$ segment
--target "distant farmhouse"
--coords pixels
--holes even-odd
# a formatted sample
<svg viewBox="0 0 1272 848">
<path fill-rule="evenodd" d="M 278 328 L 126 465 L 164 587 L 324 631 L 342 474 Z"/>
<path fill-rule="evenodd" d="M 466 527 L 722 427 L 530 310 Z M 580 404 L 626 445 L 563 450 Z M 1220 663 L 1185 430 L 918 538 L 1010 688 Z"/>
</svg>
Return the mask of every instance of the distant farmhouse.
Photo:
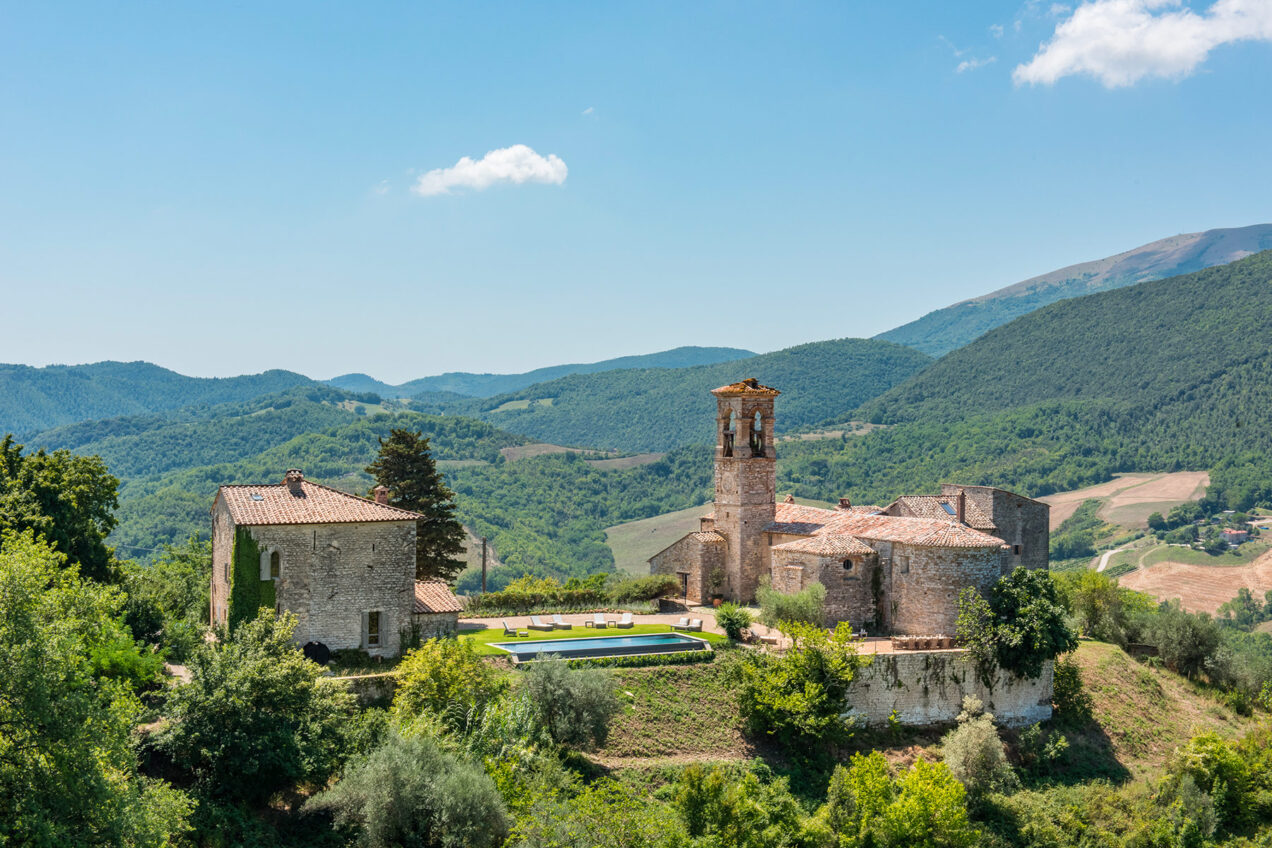
<svg viewBox="0 0 1272 848">
<path fill-rule="evenodd" d="M 320 644 L 331 650 L 363 650 L 374 656 L 394 656 L 399 654 L 402 634 L 415 626 L 422 639 L 454 632 L 461 605 L 444 583 L 416 580 L 416 522 L 422 515 L 387 505 L 388 490 L 378 486 L 372 501 L 306 480 L 299 469 L 291 469 L 280 484 L 221 486 L 213 506 L 213 571 L 211 585 L 211 621 L 224 625 L 254 616 L 261 605 L 297 615 L 296 642 Z"/>
<path fill-rule="evenodd" d="M 774 402 L 779 392 L 750 379 L 712 390 L 717 402 L 714 511 L 701 519 L 701 527 L 649 559 L 651 573 L 678 575 L 688 601 L 703 603 L 716 594 L 733 601 L 750 602 L 763 578 L 779 591 L 796 592 L 817 581 L 825 586 L 827 618 L 880 634 L 954 635 L 959 591 L 971 585 L 984 592 L 1000 577 L 1020 565 L 1033 569 L 1049 566 L 1049 505 L 992 487 L 943 484 L 940 495 L 903 496 L 886 506 L 855 506 L 843 498 L 835 510 L 798 505 L 789 497 L 777 504 L 775 495 Z"/>
</svg>

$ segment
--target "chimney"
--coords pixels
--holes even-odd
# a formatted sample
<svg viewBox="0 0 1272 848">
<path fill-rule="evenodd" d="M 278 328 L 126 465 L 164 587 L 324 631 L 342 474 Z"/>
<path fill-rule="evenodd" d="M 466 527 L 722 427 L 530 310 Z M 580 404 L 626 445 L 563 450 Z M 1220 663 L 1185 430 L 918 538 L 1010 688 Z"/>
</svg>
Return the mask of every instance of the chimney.
<svg viewBox="0 0 1272 848">
<path fill-rule="evenodd" d="M 788 493 L 784 499 L 782 503 L 790 504 L 794 504 L 795 502 L 793 495 Z"/>
<path fill-rule="evenodd" d="M 849 498 L 845 497 L 841 497 L 839 500 L 838 507 L 836 507 L 840 510 L 849 510 L 851 507 L 851 502 Z"/>
<path fill-rule="evenodd" d="M 960 489 L 956 498 L 956 518 L 958 523 L 965 524 L 966 510 L 966 499 L 965 492 Z"/>
<path fill-rule="evenodd" d="M 284 480 L 291 494 L 295 496 L 299 496 L 303 495 L 302 483 L 304 479 L 303 472 L 299 469 L 289 469 L 286 473 Z"/>
<path fill-rule="evenodd" d="M 382 485 L 378 485 L 373 490 L 374 499 L 376 503 L 387 505 L 388 501 L 389 489 Z"/>
<path fill-rule="evenodd" d="M 700 517 L 700 532 L 707 532 L 715 529 L 715 521 L 714 517 L 708 516 Z"/>
</svg>

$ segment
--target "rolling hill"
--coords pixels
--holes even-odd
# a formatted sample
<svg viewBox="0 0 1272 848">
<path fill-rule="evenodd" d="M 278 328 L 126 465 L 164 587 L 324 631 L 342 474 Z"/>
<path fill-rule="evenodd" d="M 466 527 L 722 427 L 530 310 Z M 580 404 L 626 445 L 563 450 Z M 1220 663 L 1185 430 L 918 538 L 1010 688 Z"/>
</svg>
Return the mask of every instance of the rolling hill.
<svg viewBox="0 0 1272 848">
<path fill-rule="evenodd" d="M 588 374 L 611 370 L 686 367 L 736 360 L 756 356 L 752 351 L 733 348 L 686 346 L 650 354 L 621 357 L 592 363 L 551 366 L 517 374 L 480 374 L 464 372 L 453 372 L 417 379 L 396 386 L 385 383 L 364 374 L 347 374 L 325 381 L 331 385 L 350 391 L 378 393 L 386 397 L 407 398 L 426 393 L 440 392 L 472 397 L 486 397 L 518 391 L 531 385 L 575 374 Z"/>
<path fill-rule="evenodd" d="M 875 337 L 906 345 L 937 357 L 969 343 L 986 332 L 1043 306 L 1065 299 L 1177 275 L 1231 262 L 1272 247 L 1272 223 L 1238 228 L 1222 229 L 1179 235 L 1153 242 L 1111 257 L 1066 267 L 927 314 L 916 320 Z"/>
<path fill-rule="evenodd" d="M 859 339 L 843 339 L 802 345 L 742 360 L 687 368 L 610 371 L 590 375 L 576 374 L 484 400 L 441 406 L 448 412 L 480 418 L 509 431 L 560 444 L 611 449 L 626 452 L 662 451 L 711 441 L 714 407 L 709 390 L 750 376 L 785 392 L 777 427 L 787 430 L 815 425 L 846 413 L 926 367 L 931 360 L 917 351 L 887 342 Z"/>
<path fill-rule="evenodd" d="M 38 368 L 22 365 L 0 364 L 0 433 L 10 432 L 26 434 L 80 421 L 155 413 L 192 405 L 240 402 L 314 382 L 303 375 L 281 370 L 228 378 L 201 378 L 189 377 L 147 362 L 107 362 L 73 366 L 55 365 Z"/>
<path fill-rule="evenodd" d="M 856 415 L 887 426 L 856 439 L 783 443 L 783 475 L 799 494 L 816 498 L 848 493 L 856 500 L 876 500 L 898 492 L 928 489 L 941 480 L 1006 485 L 1035 496 L 1101 482 L 1117 472 L 1212 469 L 1212 494 L 1238 502 L 1259 498 L 1247 481 L 1232 483 L 1233 475 L 1265 455 L 1264 435 L 1272 425 L 1272 254 L 1271 250 L 1224 266 L 1053 304 L 996 329 L 863 406 Z"/>
</svg>

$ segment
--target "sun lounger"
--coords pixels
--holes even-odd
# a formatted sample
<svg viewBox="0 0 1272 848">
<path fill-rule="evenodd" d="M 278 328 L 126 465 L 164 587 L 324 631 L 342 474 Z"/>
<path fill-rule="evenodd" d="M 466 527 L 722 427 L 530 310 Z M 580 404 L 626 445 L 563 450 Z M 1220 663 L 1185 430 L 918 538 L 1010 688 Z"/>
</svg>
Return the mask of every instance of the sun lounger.
<svg viewBox="0 0 1272 848">
<path fill-rule="evenodd" d="M 527 631 L 518 631 L 514 628 L 510 628 L 505 621 L 502 622 L 504 631 L 503 635 L 507 637 L 509 636 L 514 638 L 525 637 L 529 635 Z"/>
<path fill-rule="evenodd" d="M 690 630 L 691 628 L 688 617 L 681 617 L 678 622 L 671 625 L 672 630 Z"/>
<path fill-rule="evenodd" d="M 703 629 L 703 620 L 699 619 L 691 619 L 688 630 L 696 632 L 701 632 Z"/>
<path fill-rule="evenodd" d="M 535 630 L 541 630 L 550 631 L 554 629 L 552 624 L 546 624 L 542 622 L 539 616 L 532 616 L 529 628 Z"/>
<path fill-rule="evenodd" d="M 571 623 L 565 622 L 560 614 L 554 614 L 552 617 L 552 624 L 555 629 L 572 629 L 573 625 Z"/>
<path fill-rule="evenodd" d="M 585 621 L 585 627 L 604 628 L 607 626 L 603 613 L 594 613 L 591 621 Z"/>
<path fill-rule="evenodd" d="M 621 619 L 616 622 L 616 626 L 620 628 L 632 628 L 634 625 L 633 618 L 633 614 L 629 612 L 623 613 Z"/>
</svg>

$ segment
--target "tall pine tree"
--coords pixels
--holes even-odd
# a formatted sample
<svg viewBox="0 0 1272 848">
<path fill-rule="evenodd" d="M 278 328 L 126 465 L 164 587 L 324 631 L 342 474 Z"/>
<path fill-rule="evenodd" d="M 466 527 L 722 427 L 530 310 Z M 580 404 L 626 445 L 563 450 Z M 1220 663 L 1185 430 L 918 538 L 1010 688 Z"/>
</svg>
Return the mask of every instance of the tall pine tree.
<svg viewBox="0 0 1272 848">
<path fill-rule="evenodd" d="M 416 430 L 392 429 L 388 439 L 379 439 L 380 448 L 377 460 L 365 469 L 379 484 L 388 487 L 388 504 L 420 513 L 427 517 L 417 521 L 416 579 L 441 579 L 452 583 L 467 563 L 455 557 L 465 551 L 465 531 L 455 516 L 454 493 L 445 486 L 430 452 L 429 439 Z"/>
</svg>

